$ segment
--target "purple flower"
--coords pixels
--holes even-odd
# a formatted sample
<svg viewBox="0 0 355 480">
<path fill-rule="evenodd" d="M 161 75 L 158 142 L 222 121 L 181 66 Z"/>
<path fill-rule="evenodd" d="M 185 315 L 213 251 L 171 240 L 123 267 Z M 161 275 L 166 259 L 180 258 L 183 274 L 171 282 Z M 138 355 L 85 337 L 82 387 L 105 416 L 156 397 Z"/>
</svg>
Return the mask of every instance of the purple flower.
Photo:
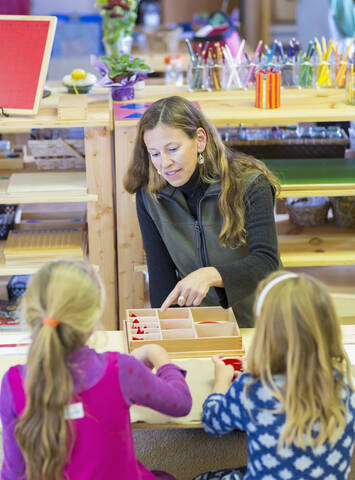
<svg viewBox="0 0 355 480">
<path fill-rule="evenodd" d="M 91 65 L 97 69 L 101 75 L 103 77 L 108 74 L 108 72 L 112 69 L 109 67 L 105 64 L 97 57 L 95 55 L 91 55 L 90 58 Z"/>
</svg>

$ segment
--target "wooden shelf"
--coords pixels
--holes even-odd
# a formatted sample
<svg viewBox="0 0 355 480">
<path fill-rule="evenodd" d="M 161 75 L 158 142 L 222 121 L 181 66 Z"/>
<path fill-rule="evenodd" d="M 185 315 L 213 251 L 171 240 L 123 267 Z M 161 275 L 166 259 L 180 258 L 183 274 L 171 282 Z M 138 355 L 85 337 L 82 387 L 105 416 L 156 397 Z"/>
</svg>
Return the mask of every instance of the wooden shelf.
<svg viewBox="0 0 355 480">
<path fill-rule="evenodd" d="M 133 102 L 149 103 L 170 95 L 180 95 L 198 103 L 201 109 L 211 123 L 217 127 L 236 126 L 281 126 L 294 125 L 300 122 L 348 121 L 355 120 L 355 107 L 345 104 L 344 89 L 283 89 L 281 93 L 281 105 L 279 109 L 268 110 L 255 108 L 255 90 L 245 91 L 188 92 L 187 87 L 165 86 L 148 86 L 142 91 L 137 91 Z M 142 270 L 145 261 L 138 223 L 132 198 L 123 188 L 123 177 L 131 157 L 139 119 L 115 120 L 117 216 L 117 239 L 120 318 L 124 318 L 125 309 L 144 305 L 144 287 L 143 276 L 135 272 Z M 286 159 L 265 161 L 281 180 L 281 197 L 328 196 L 355 196 L 355 159 Z M 355 264 L 355 237 L 354 232 L 330 228 L 326 226 L 325 230 L 316 231 L 307 228 L 300 233 L 280 233 L 279 239 L 281 254 L 285 267 L 302 266 L 350 265 Z M 355 301 L 351 302 L 355 310 Z"/>
<path fill-rule="evenodd" d="M 281 94 L 281 107 L 276 109 L 255 109 L 255 89 L 247 91 L 241 90 L 205 92 L 188 92 L 187 87 L 166 86 L 162 87 L 157 85 L 147 87 L 143 90 L 136 93 L 134 102 L 138 101 L 151 102 L 170 95 L 180 95 L 199 103 L 203 112 L 216 127 L 225 127 L 227 123 L 231 126 L 238 126 L 241 122 L 245 126 L 279 126 L 292 125 L 302 122 L 346 121 L 355 120 L 355 109 L 350 105 L 346 105 L 344 99 L 344 89 L 329 88 L 319 89 L 282 89 Z M 114 125 L 137 125 L 138 119 L 118 121 Z"/>
<path fill-rule="evenodd" d="M 3 133 L 29 132 L 32 128 L 60 128 L 83 127 L 108 127 L 112 130 L 112 119 L 111 110 L 109 106 L 111 102 L 109 89 L 100 87 L 94 87 L 92 92 L 88 97 L 88 114 L 86 119 L 72 120 L 59 120 L 57 112 L 59 96 L 68 94 L 65 87 L 51 88 L 51 95 L 41 100 L 39 111 L 36 116 L 24 116 L 12 115 L 8 117 L 0 117 L 0 131 Z"/>
<path fill-rule="evenodd" d="M 45 192 L 41 191 L 37 192 L 34 191 L 15 194 L 8 194 L 7 190 L 9 182 L 9 177 L 13 174 L 21 173 L 22 174 L 62 173 L 71 173 L 84 172 L 81 170 L 54 170 L 50 169 L 46 170 L 39 170 L 31 163 L 25 165 L 23 170 L 4 170 L 0 171 L 0 204 L 34 203 L 52 203 L 89 202 L 98 202 L 98 194 L 84 193 L 84 190 L 60 191 L 49 191 Z"/>
<path fill-rule="evenodd" d="M 104 329 L 111 330 L 117 329 L 117 286 L 115 236 L 114 226 L 115 222 L 112 158 L 112 133 L 113 125 L 112 104 L 110 90 L 106 88 L 94 88 L 88 96 L 88 110 L 86 118 L 74 120 L 62 120 L 58 118 L 58 104 L 60 96 L 68 94 L 63 86 L 57 87 L 50 85 L 52 95 L 41 100 L 38 113 L 34 116 L 22 116 L 14 115 L 0 118 L 0 133 L 14 133 L 27 132 L 35 128 L 63 128 L 82 127 L 84 131 L 84 138 L 87 190 L 81 191 L 41 193 L 36 192 L 18 195 L 7 195 L 7 190 L 0 187 L 0 203 L 54 203 L 83 202 L 87 203 L 87 214 L 89 253 L 89 259 L 92 264 L 98 265 L 105 288 L 107 300 L 102 319 Z M 19 268 L 7 267 L 0 260 L 0 275 L 11 275 L 19 273 L 33 273 L 37 267 L 33 266 L 27 266 Z"/>
<path fill-rule="evenodd" d="M 320 280 L 327 286 L 335 305 L 337 313 L 344 323 L 355 323 L 355 312 L 354 308 L 355 298 L 355 265 L 348 265 L 344 266 L 333 266 L 311 267 L 300 267 L 289 269 L 296 273 L 304 273 L 312 276 Z"/>
<path fill-rule="evenodd" d="M 77 194 L 74 192 L 47 192 L 45 193 L 38 193 L 24 194 L 14 195 L 0 194 L 0 204 L 39 203 L 59 203 L 82 202 L 95 202 L 98 200 L 98 196 L 95 194 Z"/>
<path fill-rule="evenodd" d="M 354 229 L 341 229 L 333 223 L 314 227 L 300 227 L 285 220 L 277 223 L 278 239 L 282 263 L 286 268 L 303 266 L 307 267 L 314 266 L 355 265 L 355 240 Z"/>
</svg>

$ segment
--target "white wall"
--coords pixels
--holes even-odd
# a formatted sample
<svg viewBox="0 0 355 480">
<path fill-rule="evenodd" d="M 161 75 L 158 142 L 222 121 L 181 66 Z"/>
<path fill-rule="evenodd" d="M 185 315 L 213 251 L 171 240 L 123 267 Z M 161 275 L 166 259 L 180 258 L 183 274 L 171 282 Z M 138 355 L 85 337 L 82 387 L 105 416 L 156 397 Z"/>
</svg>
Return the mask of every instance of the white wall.
<svg viewBox="0 0 355 480">
<path fill-rule="evenodd" d="M 51 13 L 61 13 L 70 14 L 74 13 L 81 14 L 97 13 L 97 9 L 94 8 L 95 0 L 31 0 L 31 13 L 37 15 L 47 15 Z"/>
</svg>

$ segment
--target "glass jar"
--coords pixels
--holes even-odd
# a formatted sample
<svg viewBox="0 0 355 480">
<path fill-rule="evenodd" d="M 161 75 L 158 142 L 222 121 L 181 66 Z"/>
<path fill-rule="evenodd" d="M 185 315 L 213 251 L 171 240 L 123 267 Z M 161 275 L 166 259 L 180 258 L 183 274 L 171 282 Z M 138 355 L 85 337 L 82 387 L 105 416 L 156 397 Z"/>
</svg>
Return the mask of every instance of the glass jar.
<svg viewBox="0 0 355 480">
<path fill-rule="evenodd" d="M 327 137 L 331 139 L 340 139 L 343 137 L 341 128 L 338 126 L 328 126 L 327 129 Z"/>
<path fill-rule="evenodd" d="M 165 69 L 165 84 L 168 85 L 172 84 L 178 86 L 183 86 L 184 82 L 184 74 L 183 69 L 184 57 L 179 55 L 166 56 L 164 61 L 166 66 Z"/>
<path fill-rule="evenodd" d="M 346 80 L 346 90 L 345 88 L 346 95 L 345 99 L 347 104 L 351 105 L 355 105 L 355 76 L 352 69 L 350 73 L 347 75 Z"/>
<path fill-rule="evenodd" d="M 343 61 L 342 60 L 339 64 L 335 64 L 334 69 L 334 87 L 339 88 L 344 88 L 346 84 L 346 76 L 348 68 L 348 66 L 347 62 Z"/>
<path fill-rule="evenodd" d="M 300 137 L 300 133 L 299 129 L 297 125 L 292 125 L 284 128 L 281 132 L 281 138 L 284 139 L 297 139 Z"/>
<path fill-rule="evenodd" d="M 249 65 L 245 64 L 237 64 L 231 63 L 225 65 L 225 90 L 238 89 L 247 89 L 247 83 L 246 81 L 249 69 Z"/>
<path fill-rule="evenodd" d="M 294 63 L 290 61 L 287 62 L 281 66 L 281 83 L 282 87 L 297 87 L 298 83 L 297 67 L 295 63 Z"/>
<path fill-rule="evenodd" d="M 315 86 L 315 78 L 316 80 L 315 71 L 315 67 L 313 62 L 307 60 L 302 62 L 299 66 L 298 82 L 298 86 L 302 88 L 311 88 Z"/>
<path fill-rule="evenodd" d="M 160 6 L 158 1 L 154 0 L 141 0 L 140 10 L 142 15 L 142 22 L 145 29 L 153 29 L 157 28 L 160 24 Z"/>
<path fill-rule="evenodd" d="M 332 87 L 334 82 L 334 64 L 331 63 L 327 61 L 322 61 L 318 63 L 317 68 L 317 77 L 316 86 L 321 88 L 328 87 Z"/>
<path fill-rule="evenodd" d="M 266 128 L 246 128 L 245 131 L 245 139 L 248 141 L 255 141 L 264 140 L 268 139 L 270 129 Z"/>
<path fill-rule="evenodd" d="M 196 64 L 190 63 L 187 70 L 187 83 L 189 91 L 204 90 L 206 89 L 205 85 L 206 81 L 206 66 L 203 64 Z"/>
<path fill-rule="evenodd" d="M 317 126 L 313 126 L 315 127 L 311 127 L 310 132 L 311 138 L 315 139 L 326 138 L 327 136 L 327 131 L 325 127 Z"/>
</svg>

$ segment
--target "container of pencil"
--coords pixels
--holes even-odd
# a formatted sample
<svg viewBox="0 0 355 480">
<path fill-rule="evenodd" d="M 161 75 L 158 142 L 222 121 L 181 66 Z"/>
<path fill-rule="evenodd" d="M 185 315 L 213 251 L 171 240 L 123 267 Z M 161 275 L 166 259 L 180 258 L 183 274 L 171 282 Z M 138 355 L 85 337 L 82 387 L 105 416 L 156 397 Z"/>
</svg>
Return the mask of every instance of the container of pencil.
<svg viewBox="0 0 355 480">
<path fill-rule="evenodd" d="M 278 108 L 280 105 L 281 75 L 281 73 L 273 67 L 265 70 L 260 70 L 256 72 L 255 103 L 255 107 L 259 108 L 270 109 Z"/>
<path fill-rule="evenodd" d="M 319 60 L 316 70 L 316 75 L 317 79 L 316 82 L 316 87 L 321 88 L 328 87 L 332 87 L 335 79 L 334 80 L 335 67 L 334 63 L 324 60 Z"/>
<path fill-rule="evenodd" d="M 311 59 L 306 58 L 300 63 L 299 67 L 298 86 L 302 88 L 314 88 L 316 83 L 315 66 L 314 61 Z"/>
<path fill-rule="evenodd" d="M 250 68 L 249 64 L 233 64 L 225 66 L 225 90 L 240 89 L 244 89 L 244 90 L 248 89 L 248 77 Z"/>
<path fill-rule="evenodd" d="M 205 66 L 205 87 L 207 91 L 216 90 L 220 90 L 225 88 L 226 81 L 225 83 L 226 74 L 225 65 L 222 63 L 213 62 L 209 63 Z"/>
<path fill-rule="evenodd" d="M 191 62 L 188 66 L 187 70 L 187 74 L 186 78 L 189 91 L 194 92 L 192 91 L 206 90 L 206 81 L 207 71 L 206 73 L 207 65 L 200 63 L 196 64 Z"/>
<path fill-rule="evenodd" d="M 346 97 L 345 99 L 347 104 L 351 105 L 355 105 L 355 83 L 354 68 L 352 64 L 350 71 L 346 77 L 346 87 L 345 91 L 346 93 Z"/>
<path fill-rule="evenodd" d="M 346 83 L 346 78 L 348 71 L 348 66 L 347 62 L 343 61 L 342 61 L 338 63 L 335 63 L 334 68 L 335 69 L 333 86 L 337 88 L 344 88 Z"/>
<path fill-rule="evenodd" d="M 288 88 L 293 88 L 298 87 L 298 74 L 299 72 L 298 65 L 296 65 L 294 61 L 288 60 L 290 61 L 288 61 L 281 65 L 280 70 L 281 68 L 281 78 L 282 86 Z"/>
</svg>

